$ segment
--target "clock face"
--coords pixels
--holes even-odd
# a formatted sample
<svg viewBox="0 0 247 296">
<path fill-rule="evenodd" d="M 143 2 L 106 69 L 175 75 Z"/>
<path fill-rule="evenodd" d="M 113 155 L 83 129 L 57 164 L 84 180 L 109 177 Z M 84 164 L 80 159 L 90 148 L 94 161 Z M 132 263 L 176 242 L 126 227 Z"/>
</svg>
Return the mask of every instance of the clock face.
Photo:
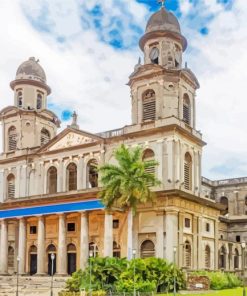
<svg viewBox="0 0 247 296">
<path fill-rule="evenodd" d="M 152 61 L 156 60 L 159 56 L 159 49 L 157 47 L 153 47 L 151 50 L 150 54 L 150 58 Z"/>
</svg>

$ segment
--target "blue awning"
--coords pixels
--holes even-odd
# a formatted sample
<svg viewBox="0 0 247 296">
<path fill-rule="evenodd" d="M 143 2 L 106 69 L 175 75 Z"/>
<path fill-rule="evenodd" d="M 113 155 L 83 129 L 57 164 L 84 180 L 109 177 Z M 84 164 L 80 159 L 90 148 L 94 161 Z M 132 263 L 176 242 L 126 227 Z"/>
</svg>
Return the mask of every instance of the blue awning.
<svg viewBox="0 0 247 296">
<path fill-rule="evenodd" d="M 104 209 L 104 207 L 100 200 L 96 199 L 98 200 L 92 200 L 76 202 L 67 203 L 63 203 L 48 205 L 19 208 L 4 210 L 0 210 L 0 219 L 3 218 L 8 218 L 23 217 L 40 215 L 44 215 L 60 213 L 65 213 L 83 211 L 96 210 L 100 209 Z"/>
</svg>

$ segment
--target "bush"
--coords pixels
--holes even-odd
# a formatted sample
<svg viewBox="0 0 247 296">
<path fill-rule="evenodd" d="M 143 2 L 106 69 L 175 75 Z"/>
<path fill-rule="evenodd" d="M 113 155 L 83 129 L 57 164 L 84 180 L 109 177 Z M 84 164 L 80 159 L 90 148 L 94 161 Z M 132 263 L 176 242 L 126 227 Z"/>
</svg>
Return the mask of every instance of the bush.
<svg viewBox="0 0 247 296">
<path fill-rule="evenodd" d="M 241 280 L 236 274 L 224 272 L 217 272 L 201 271 L 197 271 L 199 272 L 195 272 L 192 274 L 199 275 L 204 275 L 208 277 L 210 281 L 210 288 L 214 290 L 219 290 L 231 288 L 235 288 L 243 285 Z"/>
<path fill-rule="evenodd" d="M 82 294 L 79 292 L 66 291 L 62 291 L 58 293 L 58 296 L 79 296 Z M 100 291 L 92 291 L 91 295 L 94 296 L 105 296 L 106 294 L 106 292 L 102 290 L 98 290 Z M 91 293 L 87 292 L 83 295 L 88 296 L 90 296 L 90 294 Z"/>
</svg>

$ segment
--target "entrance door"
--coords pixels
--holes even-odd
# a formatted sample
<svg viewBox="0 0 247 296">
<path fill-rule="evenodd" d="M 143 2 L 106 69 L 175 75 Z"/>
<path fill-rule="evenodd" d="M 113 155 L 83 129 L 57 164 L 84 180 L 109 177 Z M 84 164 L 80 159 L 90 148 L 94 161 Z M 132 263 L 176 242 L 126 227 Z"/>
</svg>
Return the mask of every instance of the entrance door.
<svg viewBox="0 0 247 296">
<path fill-rule="evenodd" d="M 76 271 L 76 253 L 69 253 L 67 254 L 68 270 L 68 274 L 70 275 L 74 272 Z"/>
<path fill-rule="evenodd" d="M 48 275 L 52 275 L 52 264 L 51 253 L 49 253 L 48 256 Z M 53 261 L 53 276 L 56 272 L 56 253 L 55 255 L 54 253 L 55 257 Z"/>
<path fill-rule="evenodd" d="M 30 254 L 30 275 L 36 274 L 37 272 L 37 254 Z"/>
</svg>

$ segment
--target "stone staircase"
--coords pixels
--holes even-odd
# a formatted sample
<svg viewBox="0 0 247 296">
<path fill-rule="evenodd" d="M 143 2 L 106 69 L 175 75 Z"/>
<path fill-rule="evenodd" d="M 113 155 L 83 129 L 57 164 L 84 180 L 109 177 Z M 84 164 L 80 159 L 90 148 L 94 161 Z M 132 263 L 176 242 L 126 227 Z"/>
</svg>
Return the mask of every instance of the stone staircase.
<svg viewBox="0 0 247 296">
<path fill-rule="evenodd" d="M 51 296 L 51 277 L 19 276 L 19 291 L 18 295 L 21 296 Z M 16 296 L 17 285 L 17 281 L 16 276 L 0 276 L 0 296 Z M 65 288 L 65 283 L 68 277 L 59 277 L 53 276 L 53 296 L 57 296 L 59 291 Z"/>
</svg>

